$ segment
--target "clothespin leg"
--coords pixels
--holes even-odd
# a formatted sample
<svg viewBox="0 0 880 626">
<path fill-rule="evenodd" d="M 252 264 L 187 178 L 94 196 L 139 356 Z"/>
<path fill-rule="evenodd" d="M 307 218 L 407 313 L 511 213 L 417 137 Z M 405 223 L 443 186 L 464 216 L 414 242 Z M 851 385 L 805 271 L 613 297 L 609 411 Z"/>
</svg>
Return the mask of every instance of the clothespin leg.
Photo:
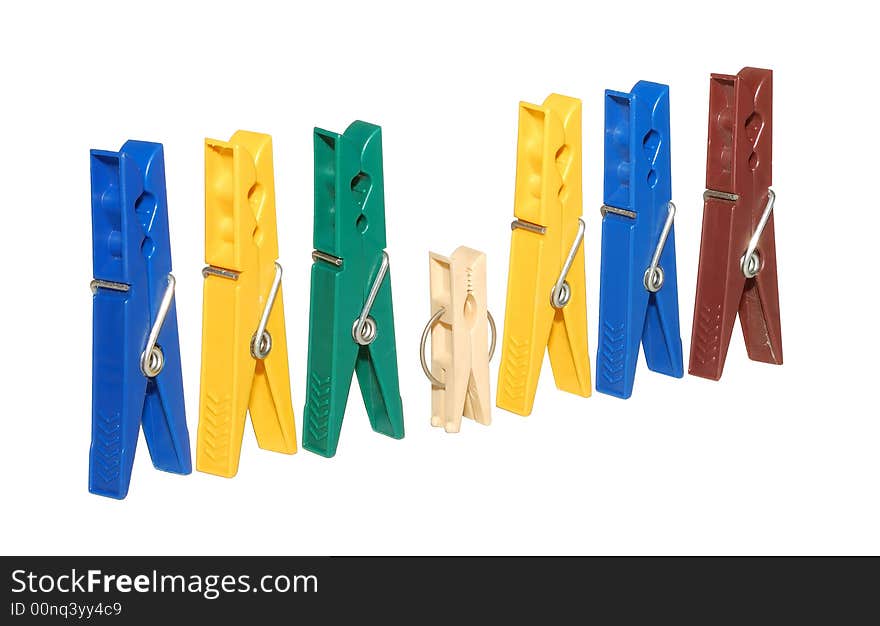
<svg viewBox="0 0 880 626">
<path fill-rule="evenodd" d="M 270 353 L 265 359 L 256 361 L 254 377 L 249 404 L 250 415 L 259 448 L 290 454 L 296 453 L 297 448 L 293 407 L 289 379 L 289 367 L 282 293 L 282 288 L 279 286 L 275 302 L 270 314 L 266 328 L 272 341 Z"/>
<path fill-rule="evenodd" d="M 472 339 L 471 344 L 474 355 L 471 359 L 473 366 L 470 371 L 466 373 L 461 382 L 465 387 L 463 415 L 483 425 L 489 425 L 491 421 L 491 399 L 487 348 L 488 344 L 488 323 L 482 323 L 472 329 L 471 334 Z"/>
<path fill-rule="evenodd" d="M 467 380 L 468 387 L 464 397 L 462 415 L 456 418 L 451 419 L 447 424 L 445 430 L 451 433 L 460 431 L 462 417 L 473 419 L 479 423 L 488 424 L 485 420 L 485 416 L 479 412 L 479 398 L 475 398 L 470 392 L 470 385 L 474 384 L 474 378 L 469 376 Z"/>
<path fill-rule="evenodd" d="M 543 236 L 523 229 L 514 229 L 511 234 L 511 246 L 506 309 L 496 403 L 498 407 L 523 416 L 529 415 L 532 410 L 539 376 L 553 318 L 553 309 L 547 305 L 552 285 L 539 278 L 549 274 L 541 271 L 541 263 L 546 263 Z M 547 301 L 541 300 L 546 293 Z"/>
<path fill-rule="evenodd" d="M 631 218 L 607 213 L 603 219 L 602 236 L 599 329 L 599 345 L 597 357 L 597 391 L 625 399 L 631 397 L 642 336 L 645 325 L 645 313 L 649 292 L 645 289 L 642 279 L 643 268 L 635 266 L 633 255 L 636 224 Z M 620 280 L 621 276 L 629 278 L 626 282 Z"/>
<path fill-rule="evenodd" d="M 684 373 L 681 336 L 680 331 L 674 227 L 669 232 L 659 263 L 664 272 L 665 280 L 660 290 L 650 295 L 648 299 L 644 331 L 642 341 L 646 362 L 650 370 L 681 379 Z"/>
<path fill-rule="evenodd" d="M 488 426 L 491 422 L 491 414 L 489 406 L 491 401 L 490 396 L 489 374 L 487 366 L 484 370 L 476 369 L 471 372 L 467 380 L 467 391 L 465 395 L 463 416 L 472 419 L 478 423 Z"/>
<path fill-rule="evenodd" d="M 749 358 L 756 361 L 781 365 L 783 361 L 775 238 L 774 219 L 771 215 L 762 235 L 757 251 L 761 262 L 761 271 L 752 279 L 746 280 L 743 294 L 739 307 L 740 321 Z"/>
<path fill-rule="evenodd" d="M 722 374 L 745 280 L 739 267 L 740 259 L 746 248 L 746 242 L 731 242 L 730 233 L 735 231 L 736 206 L 733 202 L 708 197 L 704 204 L 704 213 L 696 298 L 689 367 L 689 374 L 719 381 Z M 714 244 L 722 241 L 728 241 L 726 248 Z"/>
<path fill-rule="evenodd" d="M 456 343 L 455 351 L 459 354 L 472 353 L 469 361 L 471 366 L 454 369 L 453 377 L 447 377 L 447 389 L 449 404 L 446 432 L 459 432 L 463 416 L 487 426 L 491 421 L 488 360 L 487 356 L 488 336 L 488 323 L 481 321 L 470 330 L 470 334 L 465 334 L 464 329 L 452 338 Z M 485 320 L 485 313 L 474 316 L 479 320 Z M 469 362 L 461 360 L 462 364 Z"/>
<path fill-rule="evenodd" d="M 307 384 L 305 405 L 303 415 L 303 448 L 328 458 L 335 455 L 337 448 L 359 345 L 352 340 L 351 330 L 354 314 L 350 320 L 342 301 L 347 289 L 353 289 L 345 269 L 337 269 L 316 261 L 312 267 L 312 277 Z"/>
<path fill-rule="evenodd" d="M 180 474 L 189 474 L 192 470 L 191 455 L 184 403 L 184 395 L 179 348 L 178 328 L 175 303 L 173 301 L 168 312 L 158 338 L 157 345 L 163 348 L 164 365 L 160 373 L 154 378 L 148 380 L 146 387 L 146 397 L 143 409 L 143 426 L 145 439 L 154 465 L 157 469 Z"/>
<path fill-rule="evenodd" d="M 455 410 L 450 408 L 448 388 L 451 381 L 448 374 L 452 367 L 453 342 L 454 338 L 450 324 L 444 323 L 442 319 L 432 327 L 431 333 L 431 370 L 435 377 L 448 387 L 444 388 L 432 384 L 431 392 L 432 402 L 431 425 L 437 427 L 443 427 L 448 432 L 459 432 L 461 419 L 459 415 L 458 423 L 455 424 L 453 415 Z"/>
<path fill-rule="evenodd" d="M 402 405 L 399 388 L 391 286 L 391 272 L 389 268 L 376 297 L 371 313 L 377 324 L 377 332 L 375 340 L 367 346 L 360 346 L 355 367 L 361 392 L 373 431 L 401 440 L 404 436 L 404 427 Z M 375 276 L 378 270 L 373 270 L 367 275 Z"/>
<path fill-rule="evenodd" d="M 256 283 L 252 277 L 242 274 L 237 280 L 216 276 L 207 276 L 204 281 L 202 357 L 200 411 L 197 454 L 197 470 L 225 477 L 233 477 L 237 472 L 255 362 L 250 352 L 251 333 L 257 328 L 259 312 L 251 304 L 257 300 Z"/>
<path fill-rule="evenodd" d="M 98 289 L 93 298 L 93 379 L 92 436 L 89 461 L 89 492 L 119 499 L 125 498 L 128 492 L 136 446 L 140 427 L 146 381 L 143 377 L 126 375 L 132 366 L 130 362 L 132 355 L 125 343 L 133 344 L 142 334 L 133 330 L 138 323 L 130 318 L 138 307 L 131 301 L 132 293 Z M 123 337 L 131 339 L 128 343 Z"/>
</svg>

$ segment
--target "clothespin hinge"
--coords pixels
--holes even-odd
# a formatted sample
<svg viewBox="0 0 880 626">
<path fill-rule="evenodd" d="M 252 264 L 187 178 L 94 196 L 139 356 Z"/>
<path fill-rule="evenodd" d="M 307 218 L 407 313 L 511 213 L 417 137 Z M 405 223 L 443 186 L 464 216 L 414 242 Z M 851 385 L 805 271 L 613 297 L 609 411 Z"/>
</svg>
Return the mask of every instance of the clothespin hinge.
<svg viewBox="0 0 880 626">
<path fill-rule="evenodd" d="M 570 249 L 564 264 L 556 281 L 551 291 L 551 304 L 553 308 L 560 309 L 566 306 L 570 299 L 571 295 L 571 290 L 569 285 L 565 280 L 572 265 L 578 249 L 583 241 L 585 230 L 585 222 L 580 218 L 578 218 L 578 230 L 574 241 Z"/>
<path fill-rule="evenodd" d="M 203 278 L 207 278 L 209 276 L 215 276 L 232 280 L 238 280 L 240 272 L 225 269 L 210 265 L 203 268 L 202 272 Z"/>
<path fill-rule="evenodd" d="M 546 234 L 546 227 L 526 221 L 518 219 L 511 222 L 511 230 L 521 229 L 538 234 L 542 235 Z"/>
<path fill-rule="evenodd" d="M 743 275 L 747 278 L 753 278 L 761 271 L 761 264 L 760 257 L 756 251 L 760 238 L 773 210 L 775 202 L 775 193 L 772 189 L 768 189 L 768 195 L 767 202 L 757 227 L 750 240 L 745 253 L 741 259 L 740 264 Z M 712 190 L 706 190 L 703 195 L 704 201 L 710 199 L 716 199 L 734 202 L 739 201 L 739 195 L 734 193 L 723 192 Z"/>
<path fill-rule="evenodd" d="M 367 298 L 359 316 L 355 320 L 352 327 L 352 334 L 354 341 L 360 345 L 365 346 L 371 344 L 375 339 L 378 331 L 376 321 L 369 315 L 379 290 L 389 267 L 389 258 L 386 252 L 382 251 L 382 260 L 377 275 L 372 284 Z"/>
<path fill-rule="evenodd" d="M 757 252 L 757 247 L 760 240 L 761 236 L 773 210 L 775 202 L 775 193 L 772 189 L 768 189 L 768 195 L 767 202 L 756 229 L 749 241 L 747 249 L 740 262 L 742 271 L 746 278 L 753 278 L 760 272 L 761 266 L 761 262 L 760 257 Z"/>
<path fill-rule="evenodd" d="M 603 219 L 607 213 L 615 214 L 627 218 L 632 219 L 636 219 L 636 212 L 611 206 L 607 205 L 603 205 L 599 208 Z"/>
<path fill-rule="evenodd" d="M 168 273 L 167 286 L 161 300 L 155 321 L 152 326 L 149 333 L 146 346 L 140 358 L 140 369 L 147 378 L 155 378 L 163 370 L 165 361 L 161 347 L 157 345 L 158 337 L 171 306 L 175 291 L 176 281 L 173 275 Z"/>
<path fill-rule="evenodd" d="M 95 279 L 90 282 L 90 287 L 92 294 L 95 294 L 99 288 L 108 289 L 114 291 L 126 292 L 130 290 L 130 286 L 124 283 L 116 282 L 99 279 Z"/>
<path fill-rule="evenodd" d="M 274 277 L 266 303 L 257 329 L 251 340 L 251 354 L 255 359 L 262 360 L 266 358 L 270 352 L 272 347 L 272 343 L 271 336 L 266 329 L 269 317 L 276 299 L 278 290 L 279 290 L 282 276 L 282 267 L 277 261 L 274 263 L 275 271 Z"/>
<path fill-rule="evenodd" d="M 667 239 L 673 225 L 676 208 L 674 204 L 670 201 L 668 204 L 668 214 L 662 230 L 650 264 L 644 275 L 644 285 L 649 292 L 654 293 L 660 290 L 663 285 L 665 276 L 663 270 L 658 263 L 662 254 Z"/>
<path fill-rule="evenodd" d="M 708 199 L 717 199 L 730 201 L 735 202 L 739 199 L 739 195 L 735 193 L 726 192 L 707 189 L 703 195 L 704 201 Z"/>
<path fill-rule="evenodd" d="M 313 261 L 322 261 L 328 263 L 337 267 L 341 267 L 343 263 L 343 259 L 339 257 L 322 252 L 318 250 L 314 250 L 312 253 L 312 257 Z"/>
</svg>

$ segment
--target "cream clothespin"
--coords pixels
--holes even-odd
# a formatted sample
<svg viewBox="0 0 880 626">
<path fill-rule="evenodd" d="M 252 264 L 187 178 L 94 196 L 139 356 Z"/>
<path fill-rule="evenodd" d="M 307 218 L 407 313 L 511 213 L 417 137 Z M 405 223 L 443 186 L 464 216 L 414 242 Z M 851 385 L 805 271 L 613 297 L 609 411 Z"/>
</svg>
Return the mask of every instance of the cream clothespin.
<svg viewBox="0 0 880 626">
<path fill-rule="evenodd" d="M 432 386 L 432 426 L 444 426 L 446 432 L 454 433 L 460 430 L 462 415 L 487 426 L 491 421 L 491 400 L 489 386 L 489 362 L 494 351 L 496 336 L 494 321 L 487 308 L 486 283 L 486 257 L 484 253 L 463 246 L 456 249 L 450 257 L 429 253 L 431 304 L 432 316 L 422 334 L 420 354 L 422 367 Z M 431 368 L 426 362 L 425 345 L 430 333 L 432 346 Z M 485 348 L 489 342 L 488 332 L 490 327 L 492 332 L 488 352 Z"/>
</svg>

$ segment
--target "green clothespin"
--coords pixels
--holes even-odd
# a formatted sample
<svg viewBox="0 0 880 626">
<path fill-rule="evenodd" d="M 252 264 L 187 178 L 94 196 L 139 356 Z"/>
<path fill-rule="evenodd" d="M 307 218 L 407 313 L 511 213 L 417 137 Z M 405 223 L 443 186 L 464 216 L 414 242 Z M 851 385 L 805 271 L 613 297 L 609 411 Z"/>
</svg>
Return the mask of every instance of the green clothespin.
<svg viewBox="0 0 880 626">
<path fill-rule="evenodd" d="M 386 245 L 381 127 L 355 120 L 342 135 L 315 128 L 314 133 L 315 192 L 313 264 L 312 268 L 307 393 L 304 411 L 303 448 L 326 457 L 335 456 L 353 372 L 356 372 L 367 412 L 374 431 L 399 439 L 405 436 L 398 377 L 390 275 Z"/>
</svg>

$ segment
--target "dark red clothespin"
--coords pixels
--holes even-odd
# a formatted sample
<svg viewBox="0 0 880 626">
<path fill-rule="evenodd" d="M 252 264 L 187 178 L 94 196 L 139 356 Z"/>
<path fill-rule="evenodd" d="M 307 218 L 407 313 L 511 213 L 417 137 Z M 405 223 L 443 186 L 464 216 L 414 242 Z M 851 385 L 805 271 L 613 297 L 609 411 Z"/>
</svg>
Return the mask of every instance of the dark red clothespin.
<svg viewBox="0 0 880 626">
<path fill-rule="evenodd" d="M 736 76 L 712 74 L 710 87 L 706 190 L 689 368 L 689 374 L 717 380 L 721 377 L 738 310 L 749 359 L 774 364 L 782 364 L 782 350 L 773 209 L 776 194 L 770 189 L 772 168 L 772 70 L 745 67 Z"/>
</svg>

